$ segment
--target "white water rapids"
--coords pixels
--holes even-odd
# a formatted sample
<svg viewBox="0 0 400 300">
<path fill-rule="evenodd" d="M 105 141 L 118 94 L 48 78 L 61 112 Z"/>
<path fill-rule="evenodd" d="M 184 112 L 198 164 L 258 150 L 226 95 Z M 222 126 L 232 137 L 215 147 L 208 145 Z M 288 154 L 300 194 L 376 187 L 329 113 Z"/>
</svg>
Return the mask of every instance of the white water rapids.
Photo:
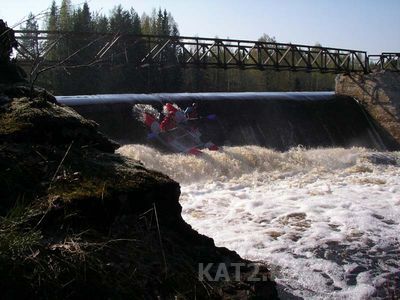
<svg viewBox="0 0 400 300">
<path fill-rule="evenodd" d="M 309 299 L 356 299 L 387 298 L 393 291 L 399 296 L 400 252 L 400 152 L 377 152 L 361 148 L 344 149 L 340 148 L 307 150 L 298 148 L 285 152 L 278 152 L 257 146 L 237 147 L 225 147 L 219 152 L 207 152 L 199 157 L 176 154 L 166 155 L 146 146 L 138 145 L 128 145 L 118 149 L 119 153 L 141 161 L 146 167 L 164 172 L 181 184 L 182 195 L 180 201 L 183 208 L 183 217 L 194 229 L 214 239 L 217 246 L 223 246 L 235 251 L 243 257 L 252 260 L 265 262 L 271 266 L 277 282 L 283 285 L 293 294 Z"/>
</svg>

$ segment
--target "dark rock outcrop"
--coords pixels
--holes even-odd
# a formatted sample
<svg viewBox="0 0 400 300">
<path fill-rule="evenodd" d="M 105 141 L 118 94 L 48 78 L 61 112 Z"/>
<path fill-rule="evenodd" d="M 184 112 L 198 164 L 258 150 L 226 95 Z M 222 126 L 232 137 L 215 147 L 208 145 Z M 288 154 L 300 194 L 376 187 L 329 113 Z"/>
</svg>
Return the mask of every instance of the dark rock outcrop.
<svg viewBox="0 0 400 300">
<path fill-rule="evenodd" d="M 73 142 L 77 145 L 82 146 L 92 146 L 96 149 L 111 153 L 118 147 L 118 144 L 112 142 L 96 130 L 97 124 L 94 122 L 83 118 L 70 108 L 58 105 L 41 98 L 30 99 L 25 97 L 3 103 L 0 108 L 0 112 L 2 116 L 0 120 L 0 140 L 7 142 L 11 142 L 43 144 L 49 144 L 57 146 L 64 145 Z"/>
<path fill-rule="evenodd" d="M 26 94 L 30 89 L 3 89 L 0 104 L 0 253 L 0 287 L 2 291 L 2 299 L 68 299 L 87 298 L 110 299 L 172 299 L 247 299 L 250 295 L 273 299 L 277 297 L 274 282 L 268 280 L 256 286 L 244 280 L 227 282 L 221 281 L 202 282 L 198 280 L 198 263 L 230 263 L 244 262 L 237 254 L 224 248 L 216 248 L 212 239 L 199 234 L 183 221 L 179 201 L 180 190 L 179 184 L 159 172 L 148 170 L 139 162 L 114 154 L 117 145 L 98 132 L 96 123 L 85 119 L 69 108 L 56 104 L 51 95 L 37 91 L 34 96 Z M 242 276 L 251 275 L 252 269 L 243 269 Z M 262 268 L 262 275 L 268 275 L 268 270 Z"/>
<path fill-rule="evenodd" d="M 13 49 L 18 47 L 18 43 L 15 38 L 13 29 L 8 27 L 6 23 L 0 18 L 0 84 L 5 83 L 9 84 L 17 82 L 24 82 L 26 75 L 24 70 L 18 66 L 14 60 L 11 57 Z"/>
</svg>

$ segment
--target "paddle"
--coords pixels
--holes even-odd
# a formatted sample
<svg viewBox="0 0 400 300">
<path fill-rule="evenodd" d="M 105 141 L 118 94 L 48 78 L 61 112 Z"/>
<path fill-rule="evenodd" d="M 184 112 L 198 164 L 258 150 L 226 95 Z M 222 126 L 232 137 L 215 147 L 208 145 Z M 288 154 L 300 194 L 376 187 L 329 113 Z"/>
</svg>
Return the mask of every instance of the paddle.
<svg viewBox="0 0 400 300">
<path fill-rule="evenodd" d="M 215 114 L 211 114 L 205 117 L 206 118 L 209 120 L 215 121 L 217 119 L 217 115 Z"/>
<path fill-rule="evenodd" d="M 217 119 L 217 115 L 215 114 L 211 114 L 209 115 L 208 115 L 204 117 L 191 118 L 187 119 L 188 121 L 197 120 L 205 119 L 209 120 L 214 121 Z"/>
<path fill-rule="evenodd" d="M 158 135 L 157 133 L 152 132 L 148 134 L 147 133 L 147 138 L 148 140 L 156 138 Z"/>
</svg>

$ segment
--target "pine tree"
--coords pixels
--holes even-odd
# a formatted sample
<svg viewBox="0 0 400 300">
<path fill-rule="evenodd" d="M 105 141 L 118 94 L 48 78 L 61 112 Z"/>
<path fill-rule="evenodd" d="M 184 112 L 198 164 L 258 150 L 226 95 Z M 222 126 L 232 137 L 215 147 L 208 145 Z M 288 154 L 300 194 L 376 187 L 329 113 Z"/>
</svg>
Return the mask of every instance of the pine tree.
<svg viewBox="0 0 400 300">
<path fill-rule="evenodd" d="M 93 28 L 95 32 L 103 33 L 107 33 L 109 30 L 109 21 L 107 17 L 103 15 L 95 14 L 93 17 Z"/>
<path fill-rule="evenodd" d="M 157 22 L 157 12 L 155 8 L 152 11 L 152 13 L 150 19 L 150 30 L 151 28 L 150 34 L 155 35 L 159 34 L 158 33 Z"/>
<path fill-rule="evenodd" d="M 58 12 L 58 8 L 56 4 L 55 0 L 53 0 L 50 10 L 49 16 L 47 20 L 46 21 L 46 30 L 51 31 L 56 31 L 59 29 L 58 26 L 58 16 L 59 18 Z"/>
<path fill-rule="evenodd" d="M 166 10 L 165 9 L 162 16 L 161 27 L 161 34 L 166 36 L 170 35 L 170 28 L 168 14 Z"/>
<path fill-rule="evenodd" d="M 92 30 L 93 26 L 92 22 L 92 18 L 88 4 L 85 1 L 83 8 L 79 8 L 75 10 L 70 18 L 72 25 L 72 30 L 75 32 L 80 33 L 84 32 L 84 35 L 72 36 L 69 39 L 69 44 L 72 50 L 75 51 L 79 49 L 83 48 L 89 43 L 92 38 L 89 34 Z M 84 62 L 88 60 L 92 55 L 94 55 L 90 49 L 83 49 L 77 56 L 77 58 Z"/>
<path fill-rule="evenodd" d="M 163 35 L 163 16 L 161 8 L 160 7 L 157 14 L 156 25 L 156 35 Z"/>
<path fill-rule="evenodd" d="M 21 30 L 30 31 L 30 32 L 22 34 L 23 38 L 21 41 L 21 45 L 32 54 L 35 58 L 39 56 L 39 48 L 38 33 L 39 27 L 35 17 L 32 13 L 30 13 L 27 20 Z"/>
<path fill-rule="evenodd" d="M 117 5 L 112 11 L 110 18 L 110 28 L 111 32 L 130 33 L 132 33 L 133 29 L 133 24 L 131 15 L 129 11 L 123 9 L 122 5 Z"/>
<path fill-rule="evenodd" d="M 44 25 L 45 30 L 49 31 L 54 32 L 59 30 L 59 11 L 57 6 L 55 0 L 53 0 L 51 5 L 49 14 L 45 22 L 45 27 Z M 44 45 L 43 45 L 47 52 L 46 59 L 52 61 L 56 61 L 59 56 L 57 48 L 59 48 L 57 44 L 53 44 L 57 39 L 57 34 L 52 34 L 47 34 L 48 41 L 44 42 Z M 54 70 L 44 74 L 40 78 L 41 84 L 47 84 L 48 89 L 58 91 L 58 87 L 59 87 L 58 83 L 59 81 L 57 72 Z"/>
<path fill-rule="evenodd" d="M 71 4 L 71 0 L 62 0 L 58 8 L 55 0 L 53 0 L 48 18 L 45 25 L 45 29 L 51 31 L 118 33 L 121 35 L 117 42 L 109 49 L 104 59 L 110 59 L 112 66 L 109 70 L 105 64 L 101 73 L 99 69 L 87 68 L 68 68 L 68 74 L 61 68 L 55 69 L 44 75 L 47 80 L 52 82 L 51 89 L 58 93 L 65 94 L 91 93 L 103 91 L 108 92 L 143 92 L 149 87 L 154 91 L 180 91 L 182 84 L 182 70 L 177 63 L 177 59 L 181 54 L 178 47 L 170 45 L 163 50 L 163 61 L 168 63 L 170 67 L 163 69 L 152 65 L 144 75 L 143 70 L 137 68 L 137 63 L 153 45 L 146 42 L 140 43 L 130 34 L 168 35 L 179 36 L 178 26 L 169 12 L 162 8 L 154 9 L 150 15 L 144 13 L 141 18 L 133 8 L 126 10 L 120 5 L 116 6 L 108 16 L 92 13 L 87 2 L 74 10 Z M 80 48 L 82 50 L 73 57 L 73 62 L 79 65 L 84 65 L 100 51 L 97 43 L 86 47 L 91 35 L 58 34 L 57 32 L 51 42 L 56 41 L 58 37 L 62 37 L 48 54 L 47 58 L 55 61 L 59 61 L 66 58 Z M 94 79 L 89 81 L 87 78 Z"/>
<path fill-rule="evenodd" d="M 72 26 L 73 26 L 71 18 L 72 14 L 71 0 L 63 0 L 60 8 L 59 23 L 59 27 L 61 31 L 68 31 L 72 30 Z"/>
<path fill-rule="evenodd" d="M 169 32 L 170 30 L 169 34 L 172 36 L 179 36 L 179 32 L 178 25 L 175 21 L 171 13 L 168 13 L 168 22 L 170 27 Z"/>
<path fill-rule="evenodd" d="M 141 26 L 141 21 L 139 16 L 136 11 L 132 8 L 131 7 L 130 16 L 131 14 L 132 29 L 132 33 L 135 34 L 140 35 L 142 31 Z"/>
<path fill-rule="evenodd" d="M 149 16 L 145 13 L 143 13 L 141 17 L 141 30 L 142 34 L 146 34 L 147 35 L 151 34 L 151 20 Z"/>
<path fill-rule="evenodd" d="M 82 9 L 78 8 L 74 13 L 73 20 L 73 31 L 78 32 L 90 32 L 92 29 L 92 18 L 88 4 L 85 2 Z"/>
</svg>

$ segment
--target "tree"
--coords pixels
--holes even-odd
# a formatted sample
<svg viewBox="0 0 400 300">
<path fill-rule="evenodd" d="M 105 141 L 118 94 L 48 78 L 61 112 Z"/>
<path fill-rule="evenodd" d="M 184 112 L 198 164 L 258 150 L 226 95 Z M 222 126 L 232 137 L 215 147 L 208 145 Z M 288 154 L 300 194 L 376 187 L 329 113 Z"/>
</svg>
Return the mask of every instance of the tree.
<svg viewBox="0 0 400 300">
<path fill-rule="evenodd" d="M 130 11 L 132 26 L 132 33 L 135 34 L 139 35 L 142 33 L 141 22 L 140 18 L 136 11 L 135 11 L 132 7 Z"/>
<path fill-rule="evenodd" d="M 276 38 L 275 37 L 271 37 L 268 35 L 264 33 L 263 34 L 258 40 L 259 42 L 274 43 L 276 42 Z"/>
<path fill-rule="evenodd" d="M 73 31 L 78 32 L 88 32 L 92 31 L 92 18 L 88 4 L 85 2 L 82 9 L 79 8 L 74 12 L 73 17 Z"/>
<path fill-rule="evenodd" d="M 152 11 L 150 19 L 151 23 L 150 30 L 151 28 L 150 34 L 155 35 L 159 34 L 158 33 L 157 22 L 157 12 L 155 8 Z"/>
<path fill-rule="evenodd" d="M 71 17 L 72 25 L 72 31 L 76 33 L 85 33 L 83 34 L 79 34 L 73 38 L 69 38 L 70 41 L 69 44 L 72 52 L 82 48 L 88 43 L 88 39 L 93 39 L 89 33 L 93 31 L 94 24 L 93 26 L 92 18 L 88 4 L 85 2 L 82 8 L 77 8 L 73 13 Z M 81 52 L 78 58 L 78 62 L 87 61 L 95 55 L 93 49 L 88 48 Z"/>
<path fill-rule="evenodd" d="M 151 34 L 151 18 L 145 13 L 143 13 L 141 17 L 141 31 L 142 33 L 147 35 Z"/>
<path fill-rule="evenodd" d="M 122 5 L 118 5 L 112 10 L 111 15 L 109 19 L 110 27 L 111 32 L 128 33 L 132 33 L 133 31 L 133 23 L 131 15 L 129 11 L 123 9 Z"/>
<path fill-rule="evenodd" d="M 53 0 L 48 17 L 45 24 L 45 29 L 57 33 L 49 33 L 48 36 L 54 36 L 44 46 L 41 54 L 47 61 L 51 61 L 49 68 L 39 65 L 36 72 L 32 75 L 35 81 L 39 73 L 41 83 L 51 84 L 50 89 L 60 94 L 70 94 L 100 92 L 100 88 L 108 92 L 143 92 L 148 86 L 154 91 L 179 91 L 182 85 L 182 70 L 176 59 L 182 54 L 180 48 L 173 45 L 164 46 L 163 53 L 165 68 L 153 65 L 146 69 L 142 68 L 137 68 L 137 64 L 155 44 L 145 39 L 139 40 L 134 36 L 143 34 L 179 36 L 178 25 L 171 14 L 165 9 L 154 9 L 150 15 L 144 14 L 140 17 L 133 7 L 127 10 L 120 5 L 115 6 L 108 16 L 97 13 L 92 13 L 87 2 L 77 7 L 73 8 L 70 0 L 60 0 L 60 6 Z M 103 42 L 111 36 L 90 35 L 91 32 L 96 33 L 114 33 L 106 47 Z M 95 64 L 90 63 L 93 59 L 97 60 Z"/>
<path fill-rule="evenodd" d="M 39 27 L 35 17 L 32 13 L 30 13 L 27 20 L 24 25 L 21 29 L 25 31 L 30 31 L 28 32 L 23 34 L 21 40 L 20 45 L 28 51 L 33 57 L 34 58 L 38 56 L 39 52 L 39 48 L 38 33 Z"/>
<path fill-rule="evenodd" d="M 45 25 L 46 30 L 51 31 L 56 31 L 59 29 L 58 26 L 59 23 L 58 18 L 59 17 L 58 12 L 58 8 L 55 1 L 53 0 L 50 10 L 49 16 L 46 21 L 46 27 Z"/>
<path fill-rule="evenodd" d="M 45 25 L 45 30 L 54 32 L 59 30 L 59 12 L 55 0 L 53 0 L 52 3 L 48 17 L 46 20 Z M 45 48 L 52 48 L 47 54 L 47 58 L 51 60 L 55 60 L 57 56 L 56 49 L 56 47 L 52 46 L 52 39 L 56 39 L 56 36 L 52 35 L 53 34 L 48 34 L 49 42 L 48 41 L 44 43 Z"/>
<path fill-rule="evenodd" d="M 107 33 L 109 30 L 109 21 L 107 17 L 103 15 L 98 14 L 94 14 L 92 20 L 93 18 L 93 29 L 95 32 L 102 33 Z"/>
<path fill-rule="evenodd" d="M 169 30 L 170 32 L 168 33 L 172 36 L 178 36 L 180 35 L 178 27 L 178 25 L 175 21 L 171 13 L 168 13 L 168 22 L 170 26 Z"/>
<path fill-rule="evenodd" d="M 161 30 L 160 30 L 162 35 L 170 35 L 170 31 L 169 20 L 168 15 L 166 10 L 164 10 L 162 17 L 161 26 Z"/>
<path fill-rule="evenodd" d="M 62 3 L 60 8 L 59 23 L 59 29 L 62 31 L 68 31 L 72 30 L 72 24 L 71 20 L 72 12 L 71 0 L 62 0 Z"/>
</svg>

